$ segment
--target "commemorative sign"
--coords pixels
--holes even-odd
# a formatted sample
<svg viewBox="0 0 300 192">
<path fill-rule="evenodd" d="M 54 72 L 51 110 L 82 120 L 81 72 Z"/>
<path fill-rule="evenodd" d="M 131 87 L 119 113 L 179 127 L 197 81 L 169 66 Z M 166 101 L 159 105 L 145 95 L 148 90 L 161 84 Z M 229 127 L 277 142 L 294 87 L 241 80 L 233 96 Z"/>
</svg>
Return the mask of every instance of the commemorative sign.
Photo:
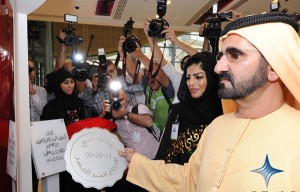
<svg viewBox="0 0 300 192">
<path fill-rule="evenodd" d="M 118 155 L 118 150 L 125 150 L 123 145 L 114 134 L 111 133 L 107 130 L 99 128 L 90 128 L 88 129 L 84 129 L 79 132 L 74 134 L 71 139 L 68 143 L 66 149 L 64 157 L 66 164 L 66 169 L 72 176 L 73 180 L 80 183 L 87 188 L 93 187 L 97 189 L 103 189 L 101 188 L 112 186 L 114 183 L 122 178 L 123 174 L 127 167 L 126 159 Z"/>
</svg>

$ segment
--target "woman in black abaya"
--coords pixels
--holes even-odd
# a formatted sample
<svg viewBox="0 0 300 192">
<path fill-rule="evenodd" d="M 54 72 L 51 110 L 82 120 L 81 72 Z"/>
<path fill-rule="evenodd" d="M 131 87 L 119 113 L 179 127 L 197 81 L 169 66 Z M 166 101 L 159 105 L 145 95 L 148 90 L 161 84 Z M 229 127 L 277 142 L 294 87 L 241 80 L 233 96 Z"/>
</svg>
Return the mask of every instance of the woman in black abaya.
<svg viewBox="0 0 300 192">
<path fill-rule="evenodd" d="M 210 124 L 217 116 L 223 114 L 221 101 L 217 93 L 219 87 L 218 84 L 219 80 L 217 74 L 214 73 L 214 67 L 216 63 L 216 58 L 212 53 L 206 52 L 197 53 L 189 58 L 184 68 L 184 73 L 182 77 L 177 96 L 180 102 L 170 106 L 169 116 L 163 133 L 158 151 L 155 159 L 165 160 L 166 163 L 172 163 L 183 164 L 187 162 L 192 154 L 196 149 L 197 145 L 206 126 Z"/>
<path fill-rule="evenodd" d="M 47 103 L 43 110 L 41 120 L 64 119 L 65 124 L 66 126 L 85 118 L 84 105 L 82 100 L 77 97 L 76 90 L 76 81 L 74 75 L 70 72 L 65 69 L 61 69 L 53 73 L 53 76 L 49 80 L 55 95 L 55 98 Z M 95 192 L 100 190 L 92 189 L 87 189 L 80 184 L 74 181 L 71 176 L 67 171 L 59 173 L 60 192 Z"/>
</svg>

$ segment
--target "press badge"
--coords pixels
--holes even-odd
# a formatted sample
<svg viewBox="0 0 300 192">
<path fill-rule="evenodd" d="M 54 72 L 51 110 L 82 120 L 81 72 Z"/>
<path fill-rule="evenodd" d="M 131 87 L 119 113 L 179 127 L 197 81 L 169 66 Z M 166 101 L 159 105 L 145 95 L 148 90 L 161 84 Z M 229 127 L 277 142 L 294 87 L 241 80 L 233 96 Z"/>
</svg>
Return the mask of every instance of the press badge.
<svg viewBox="0 0 300 192">
<path fill-rule="evenodd" d="M 140 136 L 140 132 L 136 132 L 135 130 L 133 137 L 133 142 L 137 143 L 141 141 Z"/>
<path fill-rule="evenodd" d="M 156 109 L 156 100 L 152 100 L 152 104 L 151 109 L 154 109 L 152 110 Z"/>
<path fill-rule="evenodd" d="M 178 136 L 179 124 L 178 119 L 178 115 L 174 123 L 172 124 L 171 137 L 172 140 L 177 140 Z"/>
</svg>

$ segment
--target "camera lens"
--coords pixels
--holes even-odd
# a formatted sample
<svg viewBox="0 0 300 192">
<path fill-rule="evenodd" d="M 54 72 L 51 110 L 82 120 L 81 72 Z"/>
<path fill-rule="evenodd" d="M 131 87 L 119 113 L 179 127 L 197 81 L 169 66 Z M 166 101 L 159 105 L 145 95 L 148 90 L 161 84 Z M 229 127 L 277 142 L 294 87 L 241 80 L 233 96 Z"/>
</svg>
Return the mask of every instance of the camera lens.
<svg viewBox="0 0 300 192">
<path fill-rule="evenodd" d="M 131 52 L 135 51 L 136 47 L 137 48 L 135 43 L 136 41 L 131 38 L 127 38 L 124 42 L 122 46 L 123 46 L 123 50 L 126 52 L 131 53 Z"/>
<path fill-rule="evenodd" d="M 113 101 L 111 104 L 111 108 L 116 111 L 120 109 L 121 108 L 121 104 L 120 101 Z"/>
<path fill-rule="evenodd" d="M 99 88 L 106 88 L 108 83 L 108 80 L 107 75 L 101 75 L 98 80 L 98 84 Z"/>
<path fill-rule="evenodd" d="M 160 23 L 151 23 L 149 26 L 149 30 L 154 34 L 158 33 L 160 31 L 161 27 L 162 26 L 158 24 Z"/>
<path fill-rule="evenodd" d="M 87 79 L 88 75 L 87 71 L 86 71 L 83 69 L 81 69 L 75 68 L 73 72 L 75 76 L 76 79 L 80 81 L 85 81 Z"/>
<path fill-rule="evenodd" d="M 160 33 L 164 30 L 164 26 L 169 26 L 168 22 L 165 20 L 161 18 L 162 19 L 155 19 L 151 20 L 151 21 L 148 28 L 149 29 L 148 34 L 148 36 L 153 37 L 159 38 L 163 38 L 165 37 L 165 33 L 163 34 Z"/>
</svg>

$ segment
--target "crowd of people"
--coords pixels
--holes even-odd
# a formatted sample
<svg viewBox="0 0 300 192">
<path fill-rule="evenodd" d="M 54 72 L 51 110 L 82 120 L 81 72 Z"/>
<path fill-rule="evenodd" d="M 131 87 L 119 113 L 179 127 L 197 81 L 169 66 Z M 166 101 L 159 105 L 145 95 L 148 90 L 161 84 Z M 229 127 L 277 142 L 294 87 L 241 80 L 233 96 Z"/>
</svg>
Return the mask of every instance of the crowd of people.
<svg viewBox="0 0 300 192">
<path fill-rule="evenodd" d="M 144 30 L 154 58 L 149 58 L 142 52 L 141 45 L 136 42 L 136 48 L 130 52 L 124 52 L 123 47 L 126 37 L 120 36 L 118 47 L 121 61 L 126 62 L 126 74 L 111 61 L 106 60 L 107 72 L 105 87 L 99 85 L 100 71 L 94 71 L 84 80 L 76 78 L 72 62 L 66 62 L 66 46 L 61 44 L 54 71 L 48 76 L 45 88 L 33 85 L 34 65 L 32 61 L 28 61 L 30 84 L 30 109 L 31 121 L 47 120 L 63 118 L 66 126 L 85 118 L 96 117 L 109 119 L 117 124 L 116 134 L 125 147 L 125 151 L 119 151 L 119 155 L 127 159 L 129 167 L 121 180 L 111 187 L 106 187 L 105 191 L 171 191 L 266 191 L 300 191 L 300 186 L 296 179 L 300 174 L 298 166 L 300 155 L 300 143 L 297 137 L 299 132 L 300 112 L 286 102 L 286 98 L 293 98 L 296 102 L 300 102 L 300 80 L 299 76 L 300 64 L 300 43 L 297 22 L 286 13 L 269 13 L 243 17 L 233 11 L 233 17 L 220 35 L 218 53 L 212 53 L 208 38 L 201 53 L 180 41 L 171 27 L 165 26 L 163 31 L 165 38 L 186 53 L 181 65 L 182 71 L 177 71 L 170 61 L 166 60 L 154 37 L 149 37 L 148 30 L 150 18 L 145 19 Z M 80 184 L 73 181 L 69 173 L 63 171 L 60 175 L 60 191 L 94 191 L 94 189 L 86 189 Z M 114 96 L 109 89 L 109 83 L 116 80 L 123 84 L 116 97 L 122 106 L 116 109 L 110 106 Z M 232 113 L 224 114 L 227 106 L 222 103 L 222 99 L 232 99 L 238 108 Z M 199 35 L 203 34 L 203 23 L 199 30 Z M 137 63 L 143 65 L 141 69 L 136 68 Z M 61 32 L 60 38 L 64 40 L 65 34 Z"/>
</svg>

